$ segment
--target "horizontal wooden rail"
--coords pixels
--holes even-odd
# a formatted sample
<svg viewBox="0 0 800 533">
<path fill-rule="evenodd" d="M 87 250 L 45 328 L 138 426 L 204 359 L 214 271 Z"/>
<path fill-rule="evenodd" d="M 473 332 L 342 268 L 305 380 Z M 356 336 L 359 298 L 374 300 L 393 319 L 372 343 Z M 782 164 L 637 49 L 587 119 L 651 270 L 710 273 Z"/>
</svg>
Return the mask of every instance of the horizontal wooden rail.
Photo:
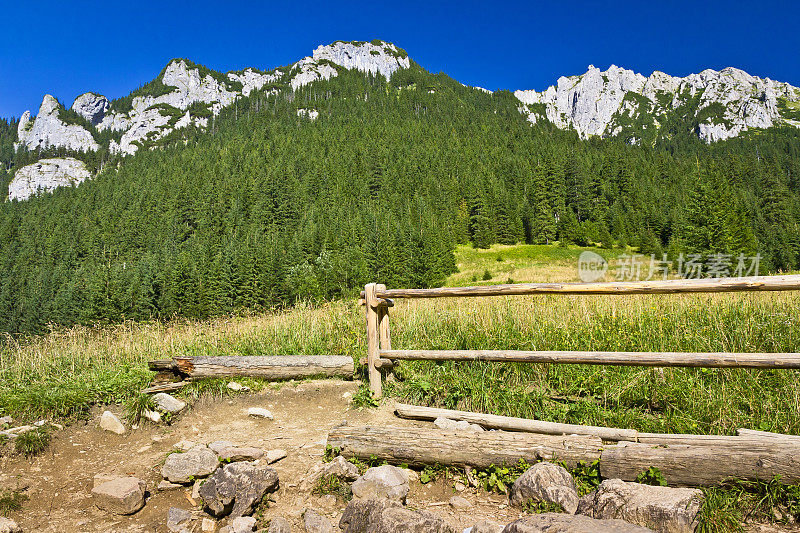
<svg viewBox="0 0 800 533">
<path fill-rule="evenodd" d="M 800 353 L 725 353 L 655 352 L 556 351 L 472 350 L 379 350 L 380 358 L 392 360 L 472 361 L 583 364 L 672 367 L 747 368 L 761 368 L 794 369 L 800 368 Z"/>
<path fill-rule="evenodd" d="M 534 283 L 463 287 L 448 287 L 425 289 L 377 289 L 373 295 L 378 299 L 399 298 L 474 297 L 543 294 L 578 294 L 593 295 L 701 293 L 756 291 L 771 291 L 800 290 L 800 275 L 786 275 L 782 276 L 762 276 L 731 278 L 657 280 L 653 281 L 586 283 Z"/>
</svg>

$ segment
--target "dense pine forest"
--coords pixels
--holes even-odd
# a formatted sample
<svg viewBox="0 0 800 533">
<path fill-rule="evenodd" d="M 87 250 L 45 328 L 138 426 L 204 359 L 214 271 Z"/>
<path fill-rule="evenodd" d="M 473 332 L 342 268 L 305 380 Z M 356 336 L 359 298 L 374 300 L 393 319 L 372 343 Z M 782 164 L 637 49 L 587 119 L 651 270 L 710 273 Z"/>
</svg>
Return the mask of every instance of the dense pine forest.
<svg viewBox="0 0 800 533">
<path fill-rule="evenodd" d="M 296 89 L 272 86 L 250 94 L 212 119 L 207 130 L 178 130 L 156 148 L 120 160 L 104 152 L 82 156 L 99 175 L 78 187 L 65 188 L 22 202 L 3 202 L 0 206 L 0 330 L 12 333 L 42 332 L 50 326 L 178 316 L 201 317 L 290 305 L 299 299 L 317 300 L 351 296 L 366 282 L 377 281 L 396 288 L 436 286 L 456 268 L 452 249 L 460 242 L 484 248 L 493 243 L 568 243 L 637 249 L 644 254 L 762 254 L 762 272 L 800 269 L 800 129 L 776 128 L 709 145 L 698 140 L 690 115 L 665 117 L 660 136 L 648 145 L 636 146 L 612 139 L 579 140 L 576 134 L 542 122 L 532 126 L 518 110 L 519 102 L 507 90 L 490 94 L 462 85 L 443 74 L 433 75 L 414 64 L 389 79 L 341 69 L 338 77 Z M 4 195 L 13 169 L 46 155 L 70 155 L 63 151 L 32 153 L 14 150 L 16 121 L 0 121 L 0 182 Z M 297 114 L 299 109 L 316 109 L 320 114 L 316 121 Z"/>
</svg>

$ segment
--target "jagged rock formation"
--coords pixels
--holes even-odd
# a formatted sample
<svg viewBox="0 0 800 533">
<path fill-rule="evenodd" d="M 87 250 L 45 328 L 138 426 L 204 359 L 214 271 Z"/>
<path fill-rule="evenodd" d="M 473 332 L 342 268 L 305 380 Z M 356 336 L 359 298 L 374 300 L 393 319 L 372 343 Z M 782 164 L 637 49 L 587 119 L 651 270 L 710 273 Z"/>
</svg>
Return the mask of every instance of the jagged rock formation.
<svg viewBox="0 0 800 533">
<path fill-rule="evenodd" d="M 74 158 L 53 158 L 51 159 L 43 159 L 37 162 L 23 167 L 18 170 L 9 185 L 8 200 L 25 200 L 40 192 L 48 192 L 58 187 L 77 185 L 92 176 L 84 163 Z"/>
<path fill-rule="evenodd" d="M 101 122 L 103 118 L 110 108 L 110 102 L 105 96 L 94 94 L 96 93 L 88 92 L 77 97 L 73 103 L 71 109 L 91 123 L 96 126 Z"/>
<path fill-rule="evenodd" d="M 617 136 L 625 131 L 627 126 L 634 126 L 638 129 L 660 128 L 659 117 L 685 106 L 690 108 L 697 120 L 696 132 L 706 143 L 734 137 L 751 128 L 767 128 L 780 123 L 787 123 L 800 127 L 800 123 L 783 117 L 780 111 L 781 103 L 800 101 L 800 89 L 789 84 L 756 77 L 734 68 L 727 68 L 720 71 L 708 70 L 681 78 L 654 71 L 650 78 L 613 65 L 603 72 L 591 65 L 584 75 L 559 78 L 557 84 L 542 92 L 531 91 L 515 91 L 515 95 L 524 105 L 522 109 L 532 123 L 545 118 L 561 129 L 574 128 L 581 138 Z"/>
<path fill-rule="evenodd" d="M 18 126 L 18 139 L 17 148 L 22 147 L 30 150 L 39 148 L 58 147 L 63 147 L 76 151 L 96 151 L 99 147 L 91 133 L 82 126 L 77 124 L 69 124 L 63 121 L 60 112 L 64 109 L 55 98 L 50 95 L 45 95 L 37 116 L 32 121 L 29 110 L 23 114 Z"/>
</svg>

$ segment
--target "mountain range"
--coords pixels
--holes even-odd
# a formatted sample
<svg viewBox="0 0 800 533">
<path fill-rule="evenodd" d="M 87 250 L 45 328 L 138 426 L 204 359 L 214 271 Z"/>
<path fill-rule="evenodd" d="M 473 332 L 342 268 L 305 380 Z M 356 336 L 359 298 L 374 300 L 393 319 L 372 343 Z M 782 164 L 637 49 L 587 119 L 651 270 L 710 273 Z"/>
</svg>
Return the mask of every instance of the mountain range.
<svg viewBox="0 0 800 533">
<path fill-rule="evenodd" d="M 338 42 L 319 46 L 312 55 L 288 66 L 266 71 L 251 68 L 223 74 L 184 59 L 173 59 L 156 78 L 125 97 L 113 100 L 92 92 L 81 94 L 67 110 L 53 97 L 46 94 L 35 118 L 27 110 L 18 122 L 15 150 L 63 149 L 74 153 L 74 157 L 42 159 L 18 169 L 8 188 L 8 200 L 24 200 L 37 193 L 65 185 L 77 185 L 94 174 L 81 161 L 81 154 L 103 150 L 112 155 L 132 155 L 142 148 L 149 149 L 167 144 L 176 138 L 175 132 L 188 127 L 205 129 L 218 113 L 254 91 L 277 92 L 286 86 L 292 90 L 336 77 L 341 69 L 383 76 L 388 81 L 396 71 L 411 68 L 412 62 L 405 51 L 392 44 L 377 40 L 370 42 Z M 556 84 L 543 91 L 521 90 L 514 92 L 521 113 L 532 123 L 549 122 L 561 129 L 574 130 L 581 139 L 616 137 L 633 144 L 654 142 L 659 137 L 673 134 L 661 126 L 673 116 L 688 117 L 692 132 L 708 143 L 736 137 L 746 132 L 784 125 L 800 128 L 800 89 L 787 83 L 756 77 L 731 67 L 718 71 L 709 69 L 684 77 L 675 77 L 656 71 L 648 77 L 613 65 L 604 71 L 590 65 L 585 74 L 559 78 Z M 317 120 L 318 110 L 298 108 L 297 116 Z"/>
</svg>

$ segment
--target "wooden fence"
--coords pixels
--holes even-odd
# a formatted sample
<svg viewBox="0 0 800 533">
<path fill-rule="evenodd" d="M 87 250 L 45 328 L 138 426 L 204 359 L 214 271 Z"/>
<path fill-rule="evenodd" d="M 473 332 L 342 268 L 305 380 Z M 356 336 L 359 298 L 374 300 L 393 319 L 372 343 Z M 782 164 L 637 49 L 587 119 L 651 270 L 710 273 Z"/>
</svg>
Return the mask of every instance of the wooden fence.
<svg viewBox="0 0 800 533">
<path fill-rule="evenodd" d="M 384 285 L 372 283 L 365 286 L 362 296 L 366 309 L 366 320 L 368 347 L 367 360 L 370 388 L 375 397 L 382 397 L 382 370 L 393 367 L 394 360 L 479 361 L 660 366 L 763 368 L 800 368 L 800 353 L 718 353 L 650 352 L 566 351 L 462 350 L 392 350 L 389 320 L 389 308 L 393 306 L 395 298 L 426 298 L 496 296 L 546 294 L 586 295 L 662 294 L 800 290 L 800 275 L 734 278 L 665 280 L 661 281 L 595 283 L 543 283 L 421 289 L 387 289 Z"/>
</svg>

